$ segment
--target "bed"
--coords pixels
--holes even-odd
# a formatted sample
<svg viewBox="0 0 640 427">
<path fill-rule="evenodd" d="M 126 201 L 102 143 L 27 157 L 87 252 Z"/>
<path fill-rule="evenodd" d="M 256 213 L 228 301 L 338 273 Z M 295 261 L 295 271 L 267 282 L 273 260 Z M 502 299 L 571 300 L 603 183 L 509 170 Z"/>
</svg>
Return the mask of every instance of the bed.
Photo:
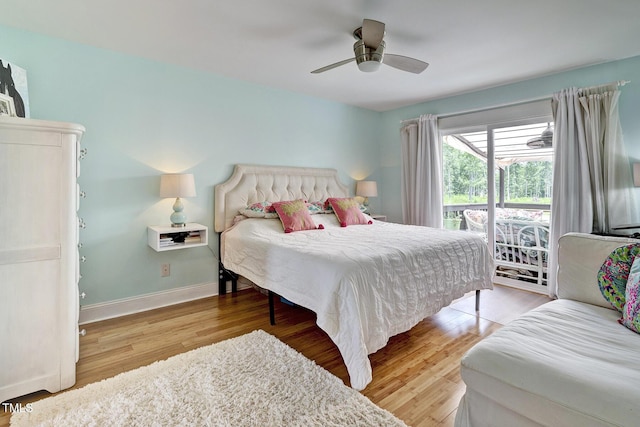
<svg viewBox="0 0 640 427">
<path fill-rule="evenodd" d="M 327 333 L 339 350 L 349 373 L 351 386 L 360 391 L 372 380 L 372 371 L 368 356 L 385 346 L 390 337 L 409 330 L 419 322 L 470 291 L 492 288 L 492 258 L 482 237 L 470 233 L 404 225 L 372 220 L 370 224 L 341 227 L 333 214 L 312 215 L 314 222 L 325 229 L 285 233 L 279 219 L 249 218 L 237 221 L 238 212 L 256 202 L 290 200 L 323 201 L 330 197 L 349 197 L 348 188 L 341 183 L 335 169 L 236 165 L 231 178 L 215 187 L 215 231 L 220 233 L 220 247 L 221 271 L 230 271 L 247 279 L 258 286 L 315 312 L 317 325 Z"/>
</svg>

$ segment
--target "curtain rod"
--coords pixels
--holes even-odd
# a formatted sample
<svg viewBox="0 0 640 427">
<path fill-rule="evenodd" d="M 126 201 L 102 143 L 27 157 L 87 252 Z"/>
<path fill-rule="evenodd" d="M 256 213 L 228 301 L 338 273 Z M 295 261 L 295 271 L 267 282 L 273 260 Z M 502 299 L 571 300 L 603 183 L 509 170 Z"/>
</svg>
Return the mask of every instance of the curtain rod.
<svg viewBox="0 0 640 427">
<path fill-rule="evenodd" d="M 584 90 L 589 90 L 601 88 L 614 85 L 618 87 L 624 86 L 632 82 L 628 80 L 618 80 L 620 81 L 615 81 L 604 84 L 598 85 L 582 88 L 579 89 Z"/>
<path fill-rule="evenodd" d="M 546 100 L 552 98 L 552 95 L 546 95 L 544 96 L 517 101 L 494 105 L 483 108 L 479 108 L 467 110 L 459 111 L 453 113 L 449 113 L 445 114 L 435 115 L 435 117 L 439 119 L 444 118 L 478 112 L 513 106 Z M 415 118 L 402 120 L 399 122 L 402 124 L 419 120 L 419 116 Z"/>
<path fill-rule="evenodd" d="M 522 104 L 550 99 L 554 96 L 552 95 L 547 95 L 539 97 L 510 103 L 506 103 L 489 107 L 479 109 L 475 109 L 458 112 L 439 115 L 435 115 L 438 119 L 443 118 L 465 114 L 475 112 L 500 108 Z M 607 86 L 616 85 L 619 87 L 626 86 L 624 85 L 628 84 L 632 82 L 628 80 L 619 80 L 604 84 L 582 88 L 580 89 L 585 90 L 589 90 Z M 415 118 L 402 120 L 399 123 L 404 124 L 419 120 L 419 116 Z"/>
</svg>

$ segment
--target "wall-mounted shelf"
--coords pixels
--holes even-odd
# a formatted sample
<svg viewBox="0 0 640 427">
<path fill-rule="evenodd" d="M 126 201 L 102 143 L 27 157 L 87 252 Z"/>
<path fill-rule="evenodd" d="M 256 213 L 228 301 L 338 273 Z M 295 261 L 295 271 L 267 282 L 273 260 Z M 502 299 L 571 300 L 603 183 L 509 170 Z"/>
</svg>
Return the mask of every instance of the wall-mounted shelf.
<svg viewBox="0 0 640 427">
<path fill-rule="evenodd" d="M 148 233 L 148 245 L 156 251 L 160 252 L 165 251 L 203 246 L 208 245 L 208 227 L 197 223 L 187 223 L 185 227 L 157 226 L 149 226 L 147 231 Z"/>
</svg>

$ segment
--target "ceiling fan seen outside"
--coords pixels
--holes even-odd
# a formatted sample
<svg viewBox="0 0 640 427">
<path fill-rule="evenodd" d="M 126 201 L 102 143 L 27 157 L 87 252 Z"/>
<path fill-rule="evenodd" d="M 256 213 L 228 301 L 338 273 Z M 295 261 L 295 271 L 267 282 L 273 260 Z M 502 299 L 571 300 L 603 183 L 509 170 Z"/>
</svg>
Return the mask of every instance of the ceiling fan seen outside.
<svg viewBox="0 0 640 427">
<path fill-rule="evenodd" d="M 529 148 L 551 148 L 553 144 L 553 128 L 549 122 L 546 129 L 542 132 L 540 136 L 533 138 L 528 140 L 526 144 Z"/>
<path fill-rule="evenodd" d="M 400 70 L 418 74 L 425 70 L 429 64 L 417 59 L 400 55 L 385 53 L 385 49 L 386 45 L 384 40 L 385 32 L 385 24 L 376 20 L 364 19 L 362 27 L 358 27 L 353 31 L 353 35 L 356 41 L 353 47 L 355 56 L 352 58 L 337 62 L 312 71 L 311 73 L 316 74 L 324 72 L 351 62 L 356 61 L 359 69 L 364 72 L 373 72 L 378 70 L 381 64 L 387 65 Z"/>
</svg>

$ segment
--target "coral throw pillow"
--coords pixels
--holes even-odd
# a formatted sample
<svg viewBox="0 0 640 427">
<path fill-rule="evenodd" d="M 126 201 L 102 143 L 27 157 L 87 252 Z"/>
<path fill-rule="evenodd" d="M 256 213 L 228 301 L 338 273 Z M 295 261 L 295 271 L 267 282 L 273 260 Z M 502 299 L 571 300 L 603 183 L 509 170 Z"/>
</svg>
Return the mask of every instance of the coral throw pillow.
<svg viewBox="0 0 640 427">
<path fill-rule="evenodd" d="M 632 244 L 616 248 L 607 258 L 598 273 L 598 284 L 601 292 L 605 299 L 617 310 L 622 314 L 626 298 L 625 292 L 632 264 L 637 255 L 640 254 L 640 244 Z"/>
<path fill-rule="evenodd" d="M 304 200 L 300 199 L 294 201 L 274 202 L 272 205 L 277 213 L 283 225 L 285 233 L 288 233 L 297 231 L 317 229 L 323 229 L 324 225 L 316 226 L 312 219 L 306 204 Z"/>
<path fill-rule="evenodd" d="M 326 200 L 331 206 L 341 226 L 345 227 L 349 225 L 366 224 L 372 224 L 372 221 L 365 216 L 361 211 L 358 202 L 353 198 L 330 198 Z"/>
<path fill-rule="evenodd" d="M 625 303 L 623 309 L 623 316 L 620 322 L 625 326 L 635 332 L 640 334 L 640 256 L 636 256 L 631 267 L 631 268 L 626 286 L 625 297 Z"/>
</svg>

